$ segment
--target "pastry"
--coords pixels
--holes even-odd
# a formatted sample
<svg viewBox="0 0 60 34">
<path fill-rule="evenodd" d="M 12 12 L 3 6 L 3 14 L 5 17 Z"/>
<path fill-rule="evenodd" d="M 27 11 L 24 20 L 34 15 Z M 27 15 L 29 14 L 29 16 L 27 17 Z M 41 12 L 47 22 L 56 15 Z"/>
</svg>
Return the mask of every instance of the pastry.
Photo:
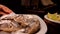
<svg viewBox="0 0 60 34">
<path fill-rule="evenodd" d="M 0 30 L 11 32 L 14 31 L 21 29 L 16 25 L 18 24 L 13 24 L 13 22 L 6 20 L 5 21 L 3 20 L 0 22 L 4 21 L 4 23 L 1 23 L 0 26 Z"/>
<path fill-rule="evenodd" d="M 0 30 L 2 30 L 2 31 L 6 31 L 6 32 L 15 32 L 15 31 L 18 31 L 22 29 L 24 29 L 24 31 L 22 33 L 27 33 L 27 34 L 35 34 L 40 29 L 40 21 L 38 19 L 30 16 L 26 16 L 26 15 L 24 16 L 25 15 L 11 16 L 11 17 L 6 17 L 6 18 L 4 18 L 0 21 Z M 20 32 L 21 33 L 21 32 Z"/>
</svg>

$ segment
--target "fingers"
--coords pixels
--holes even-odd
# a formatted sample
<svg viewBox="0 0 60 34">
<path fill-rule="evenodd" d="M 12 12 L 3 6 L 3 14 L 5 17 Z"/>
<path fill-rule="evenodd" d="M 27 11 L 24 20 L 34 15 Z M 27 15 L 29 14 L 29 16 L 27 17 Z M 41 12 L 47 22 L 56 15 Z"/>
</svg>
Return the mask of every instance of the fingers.
<svg viewBox="0 0 60 34">
<path fill-rule="evenodd" d="M 0 8 L 5 12 L 9 14 L 13 12 L 12 10 L 11 10 L 7 7 L 3 5 L 0 5 Z"/>
<path fill-rule="evenodd" d="M 6 15 L 6 13 L 0 11 L 0 15 Z"/>
</svg>

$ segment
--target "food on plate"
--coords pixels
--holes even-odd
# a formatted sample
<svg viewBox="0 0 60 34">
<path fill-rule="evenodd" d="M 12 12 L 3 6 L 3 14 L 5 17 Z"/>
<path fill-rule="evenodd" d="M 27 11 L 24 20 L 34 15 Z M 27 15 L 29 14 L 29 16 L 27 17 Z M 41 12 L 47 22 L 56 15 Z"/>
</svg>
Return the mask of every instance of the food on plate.
<svg viewBox="0 0 60 34">
<path fill-rule="evenodd" d="M 52 14 L 48 13 L 47 16 L 49 18 L 53 20 L 60 21 L 60 15 L 56 13 Z"/>
<path fill-rule="evenodd" d="M 40 22 L 37 18 L 30 15 L 31 16 L 27 15 L 17 15 L 13 16 L 9 16 L 4 18 L 0 20 L 0 30 L 6 32 L 15 32 L 20 30 L 20 34 L 21 33 L 34 34 L 39 30 L 40 30 Z M 30 19 L 30 17 L 31 17 L 31 18 Z"/>
<path fill-rule="evenodd" d="M 19 25 L 12 22 L 9 20 L 1 20 L 0 23 L 0 30 L 5 31 L 6 31 L 10 32 L 19 30 L 21 29 L 17 26 Z"/>
<path fill-rule="evenodd" d="M 1 31 L 0 31 L 0 34 L 12 34 L 7 32 Z"/>
<path fill-rule="evenodd" d="M 28 34 L 33 34 L 37 32 L 40 28 L 39 29 L 40 25 L 39 27 L 39 21 L 38 21 L 32 25 L 31 26 L 28 31 Z"/>
</svg>

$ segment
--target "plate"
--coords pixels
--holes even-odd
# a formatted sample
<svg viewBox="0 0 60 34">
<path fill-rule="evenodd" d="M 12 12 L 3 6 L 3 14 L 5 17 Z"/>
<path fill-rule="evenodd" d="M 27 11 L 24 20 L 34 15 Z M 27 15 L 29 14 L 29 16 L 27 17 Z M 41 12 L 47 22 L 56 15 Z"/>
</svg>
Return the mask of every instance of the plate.
<svg viewBox="0 0 60 34">
<path fill-rule="evenodd" d="M 44 18 L 50 21 L 55 23 L 59 23 L 60 25 L 60 21 L 53 20 L 48 18 L 46 14 L 44 17 Z"/>
<path fill-rule="evenodd" d="M 40 31 L 35 34 L 45 34 L 47 31 L 47 26 L 45 22 L 43 21 L 44 20 L 39 17 L 40 16 L 35 15 L 25 14 L 22 15 L 28 16 L 31 18 L 31 16 L 33 16 L 37 18 L 40 22 Z M 6 16 L 2 16 L 5 17 L 9 17 L 9 15 Z M 10 15 L 11 17 L 12 15 L 13 14 Z M 18 15 L 19 15 L 19 14 L 15 14 Z M 20 14 L 21 15 L 23 14 Z"/>
<path fill-rule="evenodd" d="M 47 30 L 47 26 L 45 22 L 44 23 L 43 19 L 36 15 L 34 15 L 38 20 L 39 18 L 40 24 L 41 29 L 40 30 L 37 34 L 46 34 Z"/>
</svg>

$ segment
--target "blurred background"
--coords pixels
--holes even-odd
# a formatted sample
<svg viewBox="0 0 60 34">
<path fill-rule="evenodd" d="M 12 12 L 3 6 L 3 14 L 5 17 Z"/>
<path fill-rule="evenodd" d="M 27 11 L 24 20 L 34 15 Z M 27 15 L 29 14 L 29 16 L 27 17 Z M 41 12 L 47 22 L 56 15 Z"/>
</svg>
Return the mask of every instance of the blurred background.
<svg viewBox="0 0 60 34">
<path fill-rule="evenodd" d="M 13 10 L 14 12 L 16 12 L 16 13 L 25 13 L 25 11 L 29 11 L 29 10 L 32 11 L 32 10 L 35 10 L 35 11 L 38 10 L 37 12 L 39 12 L 39 11 L 48 11 L 48 12 L 53 12 L 53 13 L 60 10 L 59 9 L 60 7 L 59 6 L 60 6 L 59 2 L 60 3 L 60 0 L 0 0 L 0 4 L 6 5 L 7 7 L 9 7 L 10 9 Z M 23 10 L 24 10 L 24 11 Z M 23 12 L 22 11 L 23 11 Z"/>
<path fill-rule="evenodd" d="M 40 16 L 40 17 L 44 19 L 44 14 L 45 16 L 48 12 L 51 13 L 56 13 L 56 11 L 59 15 L 60 13 L 60 0 L 0 0 L 0 4 L 7 6 L 9 8 L 15 12 L 15 13 L 20 14 L 35 14 Z M 53 26 L 54 24 L 53 25 L 49 24 L 48 25 L 48 30 L 46 34 L 59 34 L 60 33 L 60 29 L 59 31 L 60 28 L 57 28 L 58 26 L 55 25 L 55 27 Z"/>
<path fill-rule="evenodd" d="M 60 0 L 0 0 L 0 4 L 2 4 L 6 6 L 12 10 L 16 13 L 21 14 L 23 13 L 28 14 L 38 14 L 39 16 L 43 15 L 47 14 L 47 12 L 53 13 L 57 12 L 60 13 L 59 10 L 60 12 L 59 8 L 60 9 L 59 5 L 60 6 L 59 2 L 60 4 Z M 40 15 L 40 14 L 41 14 L 42 15 Z"/>
</svg>

